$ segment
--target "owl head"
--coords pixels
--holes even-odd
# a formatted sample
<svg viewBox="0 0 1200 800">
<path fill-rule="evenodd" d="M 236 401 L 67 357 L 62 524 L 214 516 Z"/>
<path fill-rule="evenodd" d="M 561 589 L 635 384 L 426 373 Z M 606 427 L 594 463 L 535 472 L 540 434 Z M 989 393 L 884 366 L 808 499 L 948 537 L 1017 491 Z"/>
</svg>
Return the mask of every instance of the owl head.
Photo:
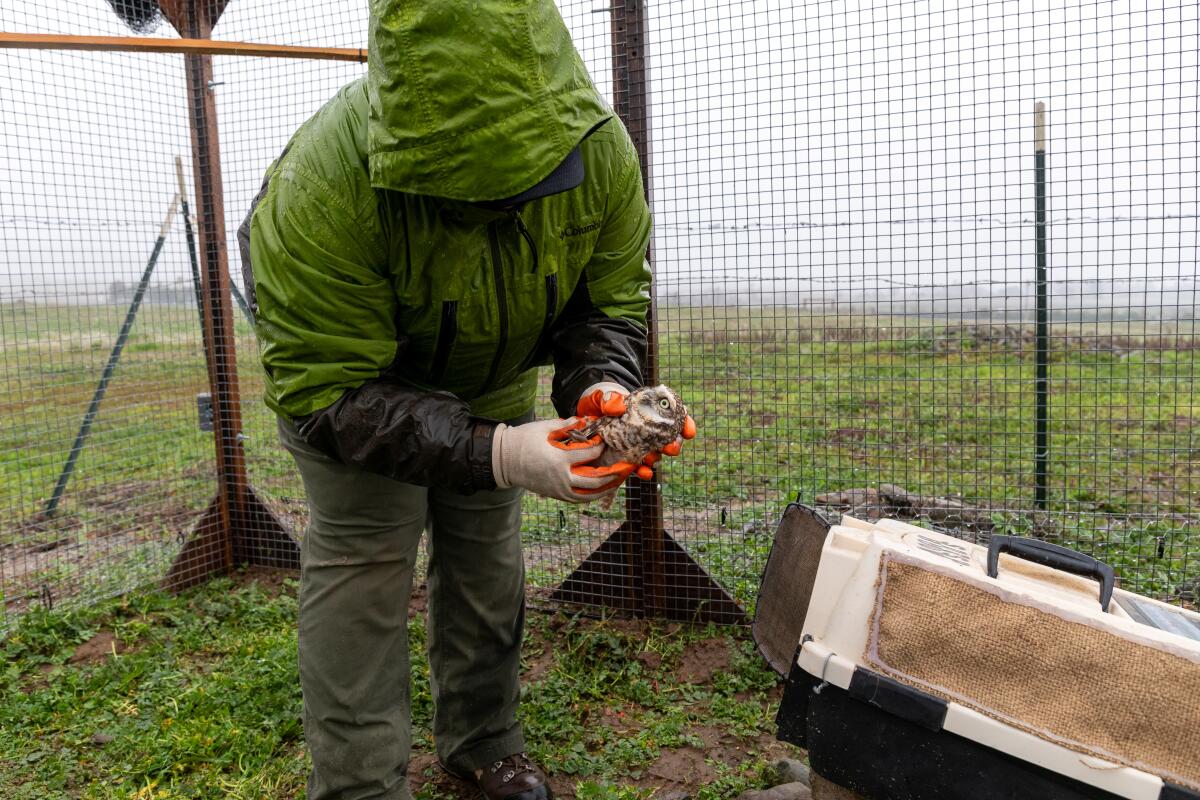
<svg viewBox="0 0 1200 800">
<path fill-rule="evenodd" d="M 653 387 L 644 387 L 632 392 L 627 401 L 628 413 L 636 418 L 640 424 L 652 424 L 656 428 L 668 427 L 672 432 L 671 441 L 680 434 L 689 411 L 675 392 L 667 386 L 661 384 Z"/>
</svg>

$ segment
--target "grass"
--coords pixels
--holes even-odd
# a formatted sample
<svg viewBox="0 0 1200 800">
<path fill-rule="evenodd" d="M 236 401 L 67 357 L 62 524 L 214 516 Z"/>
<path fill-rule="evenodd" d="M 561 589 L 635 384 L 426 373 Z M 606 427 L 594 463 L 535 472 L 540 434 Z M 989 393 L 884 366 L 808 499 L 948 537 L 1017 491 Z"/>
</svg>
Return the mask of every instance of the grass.
<svg viewBox="0 0 1200 800">
<path fill-rule="evenodd" d="M 721 568 L 747 543 L 731 534 L 777 514 L 784 500 L 796 497 L 810 503 L 822 493 L 894 483 L 919 494 L 957 498 L 997 516 L 1002 524 L 1037 533 L 1109 558 L 1132 590 L 1167 595 L 1200 573 L 1196 552 L 1200 545 L 1200 344 L 1192 325 L 1053 326 L 1050 365 L 1049 515 L 1053 525 L 1035 525 L 1034 502 L 1034 360 L 1030 329 L 1017 326 L 957 325 L 915 318 L 822 318 L 784 309 L 666 308 L 659 342 L 662 377 L 699 410 L 701 435 L 686 457 L 671 464 L 664 490 L 666 508 L 727 509 L 737 524 L 715 531 L 711 519 L 700 536 L 722 581 L 736 584 L 742 574 Z"/>
<path fill-rule="evenodd" d="M 67 455 L 124 311 L 117 307 L 0 306 L 4 380 L 0 393 L 0 592 L 6 608 L 0 686 L 0 781 L 6 797 L 273 798 L 300 797 L 307 768 L 295 675 L 294 586 L 221 580 L 178 597 L 147 590 L 107 600 L 158 579 L 216 489 L 212 437 L 196 425 L 195 394 L 208 386 L 192 308 L 144 307 L 56 518 L 37 518 Z M 779 512 L 794 497 L 811 503 L 820 493 L 894 483 L 914 492 L 960 498 L 988 514 L 995 531 L 1052 538 L 1096 554 L 1115 566 L 1126 588 L 1169 597 L 1200 574 L 1200 399 L 1195 332 L 1154 326 L 1055 326 L 1051 366 L 1050 504 L 1045 513 L 1032 510 L 1033 359 L 1024 329 L 887 318 L 813 318 L 794 311 L 663 308 L 661 312 L 661 378 L 680 391 L 700 423 L 701 436 L 662 469 L 665 519 L 672 535 L 747 608 L 752 608 Z M 783 746 L 772 741 L 770 722 L 778 688 L 740 632 L 530 614 L 522 712 L 535 757 L 552 769 L 563 797 L 634 800 L 666 792 L 669 770 L 697 777 L 688 788 L 696 800 L 718 800 L 762 783 L 762 764 Z M 581 510 L 530 497 L 523 532 L 531 581 L 540 588 L 555 585 L 623 519 L 623 508 Z M 239 374 L 248 475 L 256 490 L 296 525 L 304 518 L 301 487 L 263 406 L 252 337 L 239 318 Z M 430 800 L 457 797 L 463 788 L 430 765 L 428 674 L 419 655 L 413 661 L 417 796 Z M 699 676 L 686 670 L 700 655 L 720 665 Z M 425 632 L 418 616 L 409 637 L 419 652 Z"/>
<path fill-rule="evenodd" d="M 63 611 L 30 610 L 0 646 L 0 780 L 6 798 L 301 798 L 308 762 L 302 739 L 300 691 L 296 680 L 295 581 L 262 574 L 220 579 L 177 596 L 157 592 L 139 593 L 82 609 Z M 697 800 L 727 798 L 763 784 L 763 766 L 778 755 L 797 755 L 772 738 L 778 684 L 743 636 L 728 631 L 536 613 L 529 616 L 525 653 L 522 719 L 533 756 L 552 772 L 559 796 L 598 799 L 645 798 L 683 787 Z M 436 800 L 460 797 L 464 787 L 431 765 L 430 704 L 422 614 L 411 620 L 415 748 L 411 782 L 419 799 Z M 693 763 L 697 774 L 662 777 L 677 763 Z"/>
</svg>

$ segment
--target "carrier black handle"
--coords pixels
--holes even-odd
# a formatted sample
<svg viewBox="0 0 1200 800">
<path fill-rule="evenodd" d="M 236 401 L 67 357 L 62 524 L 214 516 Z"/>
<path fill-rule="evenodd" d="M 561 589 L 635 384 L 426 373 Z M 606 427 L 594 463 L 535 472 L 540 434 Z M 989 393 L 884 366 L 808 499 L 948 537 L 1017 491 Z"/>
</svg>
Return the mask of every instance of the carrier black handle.
<svg viewBox="0 0 1200 800">
<path fill-rule="evenodd" d="M 1092 557 L 1068 548 L 1034 539 L 1004 535 L 993 535 L 989 544 L 987 560 L 987 576 L 994 579 L 998 576 L 999 555 L 1003 552 L 1052 568 L 1086 577 L 1092 577 L 1100 582 L 1099 600 L 1103 611 L 1107 613 L 1115 582 L 1115 577 L 1112 567 Z"/>
</svg>

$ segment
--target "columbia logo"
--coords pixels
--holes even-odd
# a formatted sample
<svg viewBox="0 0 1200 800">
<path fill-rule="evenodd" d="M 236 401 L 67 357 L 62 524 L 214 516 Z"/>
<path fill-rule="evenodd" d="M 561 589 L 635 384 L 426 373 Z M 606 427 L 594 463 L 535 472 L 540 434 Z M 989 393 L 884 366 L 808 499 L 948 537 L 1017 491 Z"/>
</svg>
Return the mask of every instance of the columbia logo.
<svg viewBox="0 0 1200 800">
<path fill-rule="evenodd" d="M 596 221 L 583 225 L 569 225 L 563 228 L 560 234 L 560 239 L 564 239 L 583 235 L 592 231 L 597 230 L 600 226 L 600 222 Z"/>
</svg>

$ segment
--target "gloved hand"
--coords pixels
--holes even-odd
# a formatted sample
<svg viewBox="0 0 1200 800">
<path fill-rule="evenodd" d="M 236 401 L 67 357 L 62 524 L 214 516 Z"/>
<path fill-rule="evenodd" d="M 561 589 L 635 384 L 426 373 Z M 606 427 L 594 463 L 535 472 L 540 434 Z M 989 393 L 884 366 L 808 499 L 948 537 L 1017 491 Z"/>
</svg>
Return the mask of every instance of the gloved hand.
<svg viewBox="0 0 1200 800">
<path fill-rule="evenodd" d="M 594 384 L 584 391 L 577 402 L 577 415 L 582 416 L 622 416 L 627 410 L 626 399 L 631 392 L 619 384 L 609 381 Z M 649 453 L 631 473 L 642 479 L 648 480 L 653 478 L 653 466 L 665 455 L 676 457 L 682 452 L 683 441 L 696 437 L 697 429 L 694 419 L 689 415 L 685 421 L 681 437 L 661 450 Z"/>
<path fill-rule="evenodd" d="M 680 455 L 684 441 L 693 439 L 697 434 L 697 427 L 693 418 L 689 415 L 685 418 L 680 438 L 665 446 L 659 451 L 653 451 L 644 457 L 634 473 L 639 478 L 646 480 L 653 478 L 653 467 L 665 455 L 674 457 Z"/>
<path fill-rule="evenodd" d="M 611 381 L 603 381 L 592 385 L 582 393 L 577 403 L 576 412 L 578 416 L 589 416 L 593 417 L 610 416 L 621 416 L 627 411 L 625 399 L 631 392 L 621 385 Z"/>
<path fill-rule="evenodd" d="M 571 425 L 582 426 L 583 421 L 541 420 L 515 426 L 498 424 L 492 438 L 492 471 L 498 488 L 521 487 L 540 495 L 573 503 L 588 502 L 618 488 L 635 466 L 623 463 L 605 467 L 590 467 L 585 464 L 598 457 L 605 446 L 598 436 L 584 442 L 568 441 L 562 432 Z"/>
</svg>

